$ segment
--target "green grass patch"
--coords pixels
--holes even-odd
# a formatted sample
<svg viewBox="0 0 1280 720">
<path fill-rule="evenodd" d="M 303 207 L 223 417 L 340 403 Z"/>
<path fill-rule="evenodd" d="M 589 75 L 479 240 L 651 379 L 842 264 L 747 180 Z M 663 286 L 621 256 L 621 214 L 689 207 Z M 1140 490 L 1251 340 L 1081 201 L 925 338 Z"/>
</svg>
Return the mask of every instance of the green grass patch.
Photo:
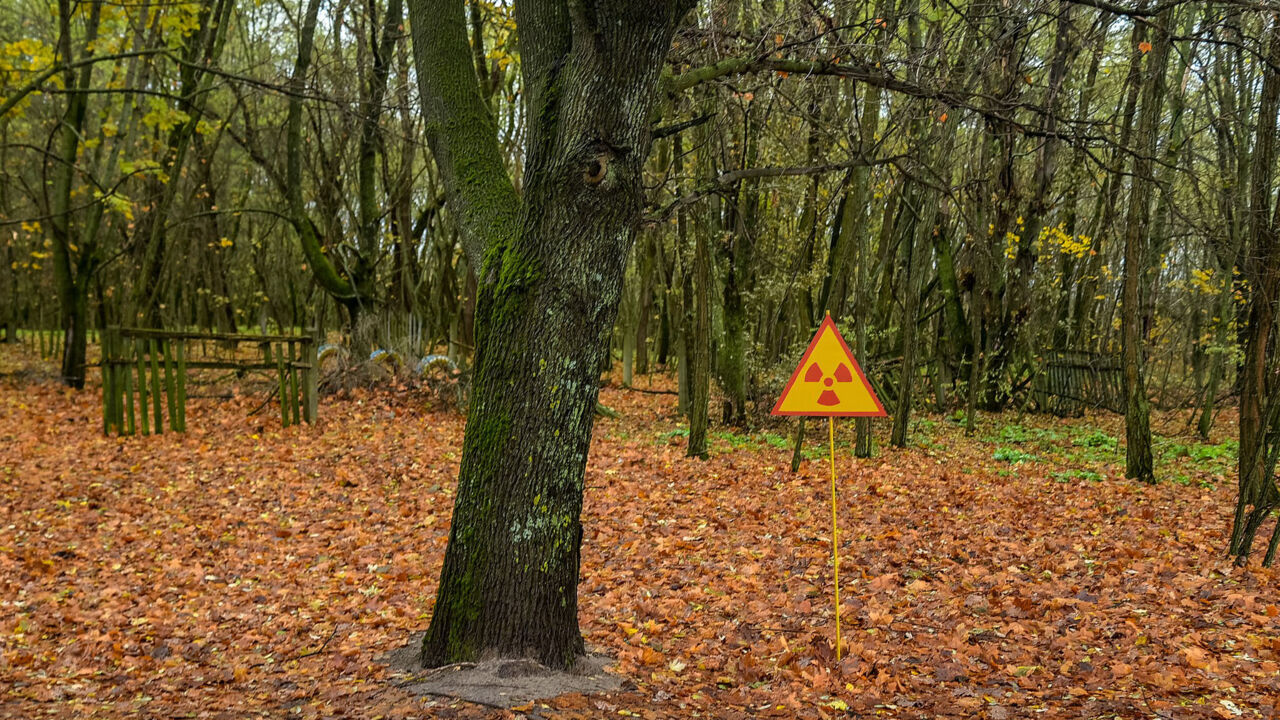
<svg viewBox="0 0 1280 720">
<path fill-rule="evenodd" d="M 1238 463 L 1239 446 L 1238 441 L 1229 440 L 1219 444 L 1189 443 L 1167 438 L 1155 437 L 1153 441 L 1153 450 L 1158 463 L 1175 466 L 1181 469 L 1186 469 L 1224 476 L 1230 474 Z"/>
<path fill-rule="evenodd" d="M 776 449 L 790 449 L 793 445 L 793 439 L 786 436 L 775 433 L 767 432 L 763 432 L 760 436 L 763 443 L 769 447 Z"/>
<path fill-rule="evenodd" d="M 1092 471 L 1073 469 L 1056 471 L 1051 474 L 1053 480 L 1060 483 L 1068 483 L 1081 480 L 1085 480 L 1091 482 L 1101 482 L 1106 478 L 1102 474 Z"/>
<path fill-rule="evenodd" d="M 1009 424 L 1001 427 L 999 431 L 993 435 L 989 434 L 983 438 L 987 442 L 1005 444 L 1021 444 L 1032 443 L 1046 448 L 1056 446 L 1063 438 L 1061 433 L 1055 429 L 1045 428 L 1028 427 L 1018 424 Z"/>
<path fill-rule="evenodd" d="M 1036 456 L 1018 448 L 1008 447 L 1000 447 L 994 452 L 992 456 L 994 460 L 1007 462 L 1011 464 L 1018 464 L 1036 460 Z"/>
<path fill-rule="evenodd" d="M 1073 446 L 1100 449 L 1106 450 L 1112 452 L 1118 451 L 1119 443 L 1118 439 L 1099 429 L 1095 429 L 1085 434 L 1081 434 L 1074 438 Z"/>
</svg>

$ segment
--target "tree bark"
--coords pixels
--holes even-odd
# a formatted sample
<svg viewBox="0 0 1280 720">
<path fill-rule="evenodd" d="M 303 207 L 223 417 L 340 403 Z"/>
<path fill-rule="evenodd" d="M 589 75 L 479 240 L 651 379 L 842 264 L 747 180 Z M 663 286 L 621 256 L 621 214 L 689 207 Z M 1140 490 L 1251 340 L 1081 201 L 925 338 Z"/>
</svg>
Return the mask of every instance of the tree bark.
<svg viewBox="0 0 1280 720">
<path fill-rule="evenodd" d="M 468 52 L 463 4 L 449 0 L 409 0 L 415 53 L 431 147 L 444 176 L 452 209 L 463 222 L 466 253 L 482 268 L 476 319 L 476 364 L 453 520 L 431 623 L 422 648 L 423 663 L 433 665 L 498 656 L 524 656 L 560 668 L 571 666 L 585 647 L 576 621 L 584 472 L 598 392 L 597 371 L 614 320 L 641 204 L 641 171 L 649 146 L 649 117 L 659 70 L 678 21 L 688 7 L 682 2 L 636 4 L 610 1 L 523 0 L 514 7 L 520 34 L 528 132 L 521 202 L 505 172 Z"/>
<path fill-rule="evenodd" d="M 85 381 L 89 282 L 99 266 L 97 234 L 103 210 L 100 199 L 78 213 L 74 210 L 72 197 L 83 128 L 88 108 L 88 92 L 71 94 L 58 133 L 58 162 L 53 165 L 50 204 L 50 231 L 53 238 L 54 273 L 63 325 L 64 337 L 60 376 L 62 383 L 77 389 L 83 388 Z M 60 30 L 58 52 L 65 64 L 73 61 L 71 46 L 73 5 L 67 0 L 60 0 L 58 7 Z M 84 35 L 84 57 L 89 58 L 98 35 L 102 3 L 94 2 L 87 12 Z M 69 68 L 64 73 L 65 87 L 86 91 L 91 84 L 93 64 L 85 64 L 78 72 Z"/>
<path fill-rule="evenodd" d="M 700 233 L 695 236 L 695 254 L 691 279 L 685 280 L 694 287 L 692 322 L 685 337 L 693 339 L 688 349 L 689 368 L 687 380 L 689 384 L 689 429 L 687 457 L 708 458 L 707 437 L 709 423 L 710 377 L 711 363 L 709 339 L 711 332 L 710 305 L 711 264 L 710 253 L 704 236 Z"/>
<path fill-rule="evenodd" d="M 1125 237 L 1122 298 L 1123 306 L 1122 325 L 1123 369 L 1126 417 L 1126 477 L 1148 483 L 1155 483 L 1151 445 L 1150 410 L 1145 383 L 1145 334 L 1143 329 L 1141 291 L 1148 255 L 1151 198 L 1154 185 L 1152 171 L 1156 145 L 1155 127 L 1160 116 L 1165 84 L 1165 73 L 1170 45 L 1166 29 L 1171 13 L 1167 11 L 1160 14 L 1152 25 L 1154 43 L 1147 59 L 1140 113 L 1135 132 L 1135 156 Z M 1133 47 L 1130 52 L 1141 53 L 1140 47 Z"/>
<path fill-rule="evenodd" d="M 1239 491 L 1230 549 L 1242 563 L 1249 554 L 1253 537 L 1262 519 L 1280 503 L 1280 495 L 1268 471 L 1268 401 L 1277 402 L 1275 384 L 1267 378 L 1269 353 L 1275 322 L 1276 306 L 1280 299 L 1280 218 L 1272 215 L 1271 192 L 1276 152 L 1275 137 L 1280 99 L 1280 73 L 1268 68 L 1264 73 L 1253 160 L 1248 233 L 1251 246 L 1245 255 L 1244 274 L 1248 281 L 1243 365 L 1239 425 Z M 1268 58 L 1273 63 L 1280 62 L 1280 20 L 1271 18 Z M 1276 199 L 1276 211 L 1280 211 L 1280 199 Z"/>
</svg>

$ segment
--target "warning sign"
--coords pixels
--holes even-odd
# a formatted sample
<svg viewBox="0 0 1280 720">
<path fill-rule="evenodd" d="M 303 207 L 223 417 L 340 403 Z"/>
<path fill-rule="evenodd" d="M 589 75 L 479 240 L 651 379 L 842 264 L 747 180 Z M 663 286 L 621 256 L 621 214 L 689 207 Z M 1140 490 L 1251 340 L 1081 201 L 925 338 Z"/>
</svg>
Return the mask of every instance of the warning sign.
<svg viewBox="0 0 1280 720">
<path fill-rule="evenodd" d="M 882 417 L 887 415 L 882 405 L 829 315 L 821 324 L 771 414 L 789 416 L 833 416 Z"/>
</svg>

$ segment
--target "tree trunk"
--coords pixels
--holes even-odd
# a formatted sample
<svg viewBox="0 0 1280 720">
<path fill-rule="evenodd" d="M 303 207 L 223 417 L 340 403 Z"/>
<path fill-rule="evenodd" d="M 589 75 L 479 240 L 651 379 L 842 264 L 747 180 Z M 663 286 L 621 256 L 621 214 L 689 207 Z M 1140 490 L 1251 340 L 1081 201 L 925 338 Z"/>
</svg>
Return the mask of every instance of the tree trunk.
<svg viewBox="0 0 1280 720">
<path fill-rule="evenodd" d="M 1155 128 L 1160 116 L 1165 84 L 1165 71 L 1170 47 L 1169 36 L 1165 29 L 1170 19 L 1170 11 L 1164 11 L 1151 26 L 1155 42 L 1147 60 L 1147 70 L 1144 76 L 1141 108 L 1135 135 L 1136 152 L 1125 236 L 1122 300 L 1123 304 L 1122 326 L 1123 366 L 1126 419 L 1126 477 L 1148 483 L 1155 483 L 1151 445 L 1150 410 L 1145 383 L 1145 333 L 1143 329 L 1141 291 L 1148 254 L 1151 197 L 1154 185 L 1152 172 L 1156 143 Z M 1143 52 L 1136 46 L 1131 52 Z"/>
<path fill-rule="evenodd" d="M 1268 341 L 1274 315 L 1273 297 L 1268 297 L 1269 284 L 1274 282 L 1267 263 L 1277 244 L 1277 226 L 1272 222 L 1270 203 L 1271 184 L 1274 172 L 1276 117 L 1280 104 L 1280 73 L 1268 69 L 1264 76 L 1252 176 L 1249 230 L 1251 252 L 1246 253 L 1245 272 L 1250 285 L 1246 315 L 1243 369 L 1241 388 L 1239 429 L 1240 436 L 1239 465 L 1240 499 L 1242 503 L 1257 504 L 1261 496 L 1275 493 L 1261 481 L 1263 457 L 1261 445 L 1264 432 L 1262 407 L 1266 385 L 1265 364 Z M 1280 21 L 1271 20 L 1269 56 L 1273 62 L 1280 62 Z"/>
<path fill-rule="evenodd" d="M 169 216 L 181 190 L 191 188 L 182 181 L 186 173 L 186 159 L 207 105 L 212 76 L 204 69 L 217 66 L 226 39 L 235 4 L 234 0 L 204 0 L 197 13 L 198 30 L 186 41 L 179 75 L 180 84 L 174 108 L 187 118 L 169 131 L 167 145 L 161 159 L 165 180 L 158 175 L 150 176 L 150 210 L 143 216 L 144 238 L 139 244 L 138 252 L 140 267 L 135 277 L 134 308 L 138 320 L 143 326 L 160 327 L 164 324 L 160 316 L 161 294 L 164 287 L 163 271 L 169 248 L 168 227 L 170 223 Z"/>
<path fill-rule="evenodd" d="M 693 287 L 692 316 L 686 326 L 687 357 L 689 366 L 687 378 L 689 390 L 689 428 L 687 457 L 708 458 L 707 437 L 709 422 L 710 378 L 711 365 L 710 348 L 711 323 L 710 314 L 710 295 L 711 291 L 710 254 L 704 235 L 695 234 L 695 254 L 692 271 L 686 281 L 686 287 Z"/>
<path fill-rule="evenodd" d="M 748 318 L 749 313 L 748 300 L 753 284 L 759 198 L 758 180 L 749 179 L 740 182 L 725 202 L 723 237 L 714 238 L 722 266 L 723 291 L 722 295 L 723 331 L 719 336 L 718 375 L 725 397 L 724 422 L 745 427 L 749 347 L 751 343 Z M 757 161 L 757 131 L 760 123 L 750 111 L 744 125 L 742 143 L 744 150 L 741 160 L 742 167 L 749 167 Z M 721 220 L 719 216 L 713 219 L 712 228 Z M 717 203 L 711 202 L 711 212 L 715 213 Z"/>
<path fill-rule="evenodd" d="M 647 375 L 649 371 L 649 358 L 648 343 L 649 329 L 653 311 L 654 242 L 658 241 L 654 238 L 643 243 L 638 270 L 640 295 L 636 330 L 634 335 L 635 357 L 634 372 L 638 375 Z"/>
<path fill-rule="evenodd" d="M 60 372 L 63 383 L 78 390 L 84 388 L 87 350 L 87 337 L 89 313 L 88 308 L 89 287 L 88 276 L 83 274 L 68 287 L 61 288 L 60 295 L 64 336 Z"/>
<path fill-rule="evenodd" d="M 422 648 L 423 663 L 431 666 L 492 656 L 524 656 L 560 668 L 571 666 L 584 649 L 576 615 L 584 473 L 598 392 L 597 371 L 616 313 L 641 202 L 641 171 L 649 146 L 649 116 L 659 71 L 678 20 L 688 8 L 679 3 L 617 4 L 606 1 L 573 3 L 527 0 L 517 3 L 528 128 L 523 200 L 511 216 L 514 189 L 502 166 L 492 120 L 487 114 L 470 59 L 462 4 L 448 0 L 410 0 L 415 57 L 431 146 L 449 187 L 451 205 L 464 224 L 467 252 L 482 269 L 476 319 L 476 365 L 453 519 L 431 623 Z"/>
<path fill-rule="evenodd" d="M 932 231 L 935 214 L 932 210 L 926 211 L 924 206 L 930 202 L 928 193 L 919 188 L 906 202 L 909 212 L 913 212 L 914 220 L 908 224 L 903 236 L 903 306 L 900 331 L 901 373 L 890 441 L 893 446 L 901 448 L 906 446 L 916 370 L 916 335 L 919 294 L 916 249 L 926 242 L 920 235 Z M 913 199 L 917 204 L 916 209 L 909 206 Z"/>
<path fill-rule="evenodd" d="M 355 285 L 339 269 L 325 251 L 319 229 L 310 218 L 304 202 L 302 188 L 302 163 L 303 151 L 302 124 L 302 101 L 306 88 L 306 79 L 311 66 L 315 32 L 318 18 L 319 0 L 308 0 L 299 31 L 298 49 L 293 72 L 288 84 L 291 91 L 288 103 L 285 131 L 286 135 L 286 176 L 284 184 L 290 220 L 298 235 L 301 248 L 313 277 L 324 290 L 349 309 L 358 309 L 351 316 L 351 332 L 354 338 L 358 331 L 356 323 L 360 301 Z"/>
<path fill-rule="evenodd" d="M 1200 415 L 1197 425 L 1197 432 L 1203 441 L 1208 441 L 1213 422 L 1216 398 L 1220 385 L 1225 363 L 1223 350 L 1230 341 L 1230 325 L 1227 318 L 1232 311 L 1233 296 L 1230 292 L 1230 286 L 1222 289 L 1215 320 L 1214 344 L 1217 349 L 1209 354 L 1208 361 L 1210 365 L 1208 379 L 1203 391 L 1200 410 Z"/>
<path fill-rule="evenodd" d="M 1280 393 L 1267 378 L 1277 302 L 1280 298 L 1280 198 L 1276 202 L 1277 216 L 1272 216 L 1271 187 L 1274 171 L 1277 112 L 1280 107 L 1280 73 L 1268 68 L 1264 73 L 1253 162 L 1250 204 L 1249 237 L 1252 246 L 1245 255 L 1244 275 L 1248 282 L 1246 315 L 1239 423 L 1239 491 L 1229 550 L 1242 564 L 1250 553 L 1253 537 L 1262 521 L 1280 502 L 1280 498 L 1268 463 L 1270 424 L 1268 414 L 1276 412 Z M 1268 58 L 1271 63 L 1280 62 L 1280 22 L 1272 17 L 1270 21 Z"/>
<path fill-rule="evenodd" d="M 69 68 L 63 73 L 65 86 L 83 91 L 70 95 L 58 134 L 59 162 L 53 166 L 51 186 L 50 231 L 53 237 L 54 274 L 64 328 L 64 343 L 60 376 L 63 383 L 79 390 L 85 383 L 87 308 L 89 281 L 98 268 L 97 235 L 103 210 L 100 199 L 77 213 L 72 197 L 83 128 L 87 112 L 88 90 L 92 77 L 92 65 L 86 65 L 77 72 Z M 71 20 L 74 10 L 68 0 L 60 0 L 58 14 L 60 25 L 59 53 L 63 62 L 71 63 Z M 94 2 L 90 7 L 85 25 L 84 56 L 89 57 L 98 35 L 102 3 Z"/>
</svg>

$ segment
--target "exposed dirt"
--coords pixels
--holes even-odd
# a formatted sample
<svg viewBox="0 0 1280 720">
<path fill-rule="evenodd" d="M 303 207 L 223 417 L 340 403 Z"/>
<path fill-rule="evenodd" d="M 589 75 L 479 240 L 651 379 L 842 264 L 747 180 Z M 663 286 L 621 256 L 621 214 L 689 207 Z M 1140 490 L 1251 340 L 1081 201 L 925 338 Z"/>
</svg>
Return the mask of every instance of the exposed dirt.
<svg viewBox="0 0 1280 720">
<path fill-rule="evenodd" d="M 420 665 L 418 655 L 423 633 L 417 633 L 406 645 L 383 658 L 392 670 L 396 686 L 411 695 L 443 697 L 466 701 L 493 708 L 502 709 L 526 705 L 535 700 L 546 700 L 573 693 L 594 694 L 614 692 L 624 688 L 624 679 L 606 671 L 611 660 L 603 656 L 592 654 L 581 657 L 570 672 L 552 670 L 532 660 L 508 659 L 458 664 L 424 671 Z"/>
</svg>

